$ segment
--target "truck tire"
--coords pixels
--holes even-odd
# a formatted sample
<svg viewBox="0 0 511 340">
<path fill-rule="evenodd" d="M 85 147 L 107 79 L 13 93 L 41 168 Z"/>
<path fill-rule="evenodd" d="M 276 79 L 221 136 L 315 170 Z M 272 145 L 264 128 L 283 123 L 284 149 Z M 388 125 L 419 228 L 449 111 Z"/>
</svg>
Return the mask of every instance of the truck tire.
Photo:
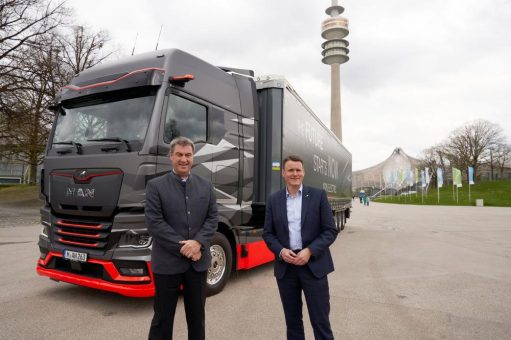
<svg viewBox="0 0 511 340">
<path fill-rule="evenodd" d="M 336 214 L 337 220 L 337 225 L 339 234 L 342 230 L 344 230 L 345 224 L 346 223 L 345 212 L 343 211 L 341 211 Z"/>
<path fill-rule="evenodd" d="M 335 212 L 334 216 L 335 220 L 335 222 L 337 233 L 340 233 L 342 229 L 341 230 L 342 224 L 341 226 L 342 222 L 341 212 Z"/>
<path fill-rule="evenodd" d="M 224 287 L 229 279 L 232 268 L 232 251 L 231 246 L 227 238 L 223 234 L 216 232 L 210 243 L 210 250 L 212 258 L 210 267 L 207 274 L 207 283 L 206 288 L 207 296 L 211 296 L 219 293 Z"/>
</svg>

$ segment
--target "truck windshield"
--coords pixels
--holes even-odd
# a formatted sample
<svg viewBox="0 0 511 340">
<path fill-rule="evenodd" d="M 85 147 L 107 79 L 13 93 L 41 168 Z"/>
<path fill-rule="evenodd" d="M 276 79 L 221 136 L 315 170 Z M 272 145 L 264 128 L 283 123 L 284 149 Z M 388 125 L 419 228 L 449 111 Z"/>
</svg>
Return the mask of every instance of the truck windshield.
<svg viewBox="0 0 511 340">
<path fill-rule="evenodd" d="M 127 141 L 136 149 L 140 148 L 145 137 L 155 100 L 156 89 L 144 89 L 140 90 L 119 91 L 92 96 L 63 103 L 62 108 L 58 117 L 52 143 L 57 145 L 70 141 L 84 145 L 97 144 L 99 139 L 107 142 L 113 138 Z"/>
</svg>

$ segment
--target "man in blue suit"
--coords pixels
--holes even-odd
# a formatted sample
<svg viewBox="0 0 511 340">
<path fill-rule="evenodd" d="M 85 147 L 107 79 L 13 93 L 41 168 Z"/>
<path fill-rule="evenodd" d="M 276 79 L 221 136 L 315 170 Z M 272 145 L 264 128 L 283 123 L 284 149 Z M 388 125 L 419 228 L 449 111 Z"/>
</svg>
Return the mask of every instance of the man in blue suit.
<svg viewBox="0 0 511 340">
<path fill-rule="evenodd" d="M 314 334 L 316 340 L 323 339 L 334 339 L 329 320 L 330 307 L 328 282 L 327 275 L 334 270 L 333 261 L 328 247 L 334 242 L 337 232 L 331 208 L 325 191 L 302 185 L 304 177 L 303 160 L 298 156 L 292 155 L 284 159 L 282 174 L 286 187 L 271 195 L 267 203 L 263 237 L 268 247 L 275 255 L 274 272 L 277 282 L 285 316 L 288 340 L 305 340 L 302 316 L 302 291 L 304 293 Z"/>
</svg>

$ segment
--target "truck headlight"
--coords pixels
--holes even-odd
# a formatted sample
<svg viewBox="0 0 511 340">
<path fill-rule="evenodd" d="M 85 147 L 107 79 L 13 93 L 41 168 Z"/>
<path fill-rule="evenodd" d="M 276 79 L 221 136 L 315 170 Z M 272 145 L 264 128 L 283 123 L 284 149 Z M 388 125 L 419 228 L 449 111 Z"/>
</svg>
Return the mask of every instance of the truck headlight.
<svg viewBox="0 0 511 340">
<path fill-rule="evenodd" d="M 41 230 L 39 235 L 45 238 L 49 238 L 48 237 L 49 224 L 46 222 L 42 222 Z"/>
<path fill-rule="evenodd" d="M 144 231 L 129 230 L 122 234 L 120 238 L 118 248 L 125 248 L 129 247 L 134 248 L 142 248 L 149 247 L 152 242 L 152 238 L 148 232 Z"/>
</svg>

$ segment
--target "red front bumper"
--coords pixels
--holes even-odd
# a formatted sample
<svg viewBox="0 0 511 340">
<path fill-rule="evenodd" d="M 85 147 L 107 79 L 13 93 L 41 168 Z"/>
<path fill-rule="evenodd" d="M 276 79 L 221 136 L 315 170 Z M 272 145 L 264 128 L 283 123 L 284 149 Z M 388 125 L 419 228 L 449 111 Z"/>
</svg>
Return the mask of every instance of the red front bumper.
<svg viewBox="0 0 511 340">
<path fill-rule="evenodd" d="M 53 257 L 62 257 L 62 253 L 50 252 L 45 259 L 39 259 L 38 264 L 36 269 L 38 274 L 42 276 L 46 276 L 52 279 L 69 283 L 88 287 L 101 290 L 108 291 L 131 297 L 150 297 L 154 296 L 154 288 L 150 263 L 148 262 L 149 276 L 134 277 L 121 275 L 113 263 L 108 261 L 93 259 L 89 259 L 88 262 L 102 265 L 110 277 L 115 281 L 122 281 L 122 283 L 111 282 L 96 278 L 88 277 L 45 267 Z M 133 281 L 133 284 L 128 283 Z"/>
</svg>

